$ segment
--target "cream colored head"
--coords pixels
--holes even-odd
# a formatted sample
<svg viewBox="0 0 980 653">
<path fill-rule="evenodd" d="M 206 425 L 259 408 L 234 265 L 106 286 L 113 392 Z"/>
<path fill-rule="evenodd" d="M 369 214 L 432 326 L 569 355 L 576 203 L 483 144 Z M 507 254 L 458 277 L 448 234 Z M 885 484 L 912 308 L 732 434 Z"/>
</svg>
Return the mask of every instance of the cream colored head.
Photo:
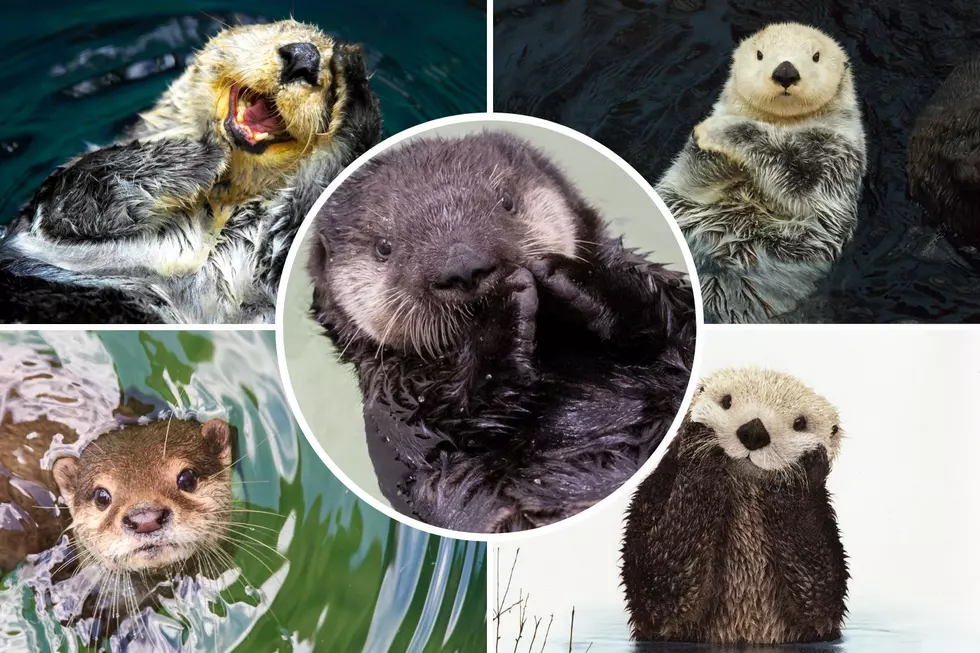
<svg viewBox="0 0 980 653">
<path fill-rule="evenodd" d="M 825 448 L 831 463 L 838 453 L 842 435 L 837 411 L 828 401 L 792 376 L 777 371 L 755 368 L 721 370 L 702 380 L 690 411 L 690 420 L 708 427 L 713 431 L 716 442 L 731 459 L 749 461 L 759 469 L 773 471 L 788 470 L 806 453 L 820 447 Z"/>
<path fill-rule="evenodd" d="M 104 434 L 86 447 L 79 458 L 59 458 L 52 470 L 72 517 L 71 529 L 81 565 L 96 566 L 106 573 L 150 572 L 183 562 L 198 553 L 213 551 L 224 538 L 232 504 L 230 484 L 231 436 L 228 423 L 213 418 L 204 425 L 191 421 L 162 421 Z"/>
<path fill-rule="evenodd" d="M 734 51 L 730 85 L 738 99 L 762 114 L 782 118 L 795 118 L 818 112 L 836 99 L 844 82 L 849 80 L 848 61 L 847 55 L 836 41 L 816 28 L 793 23 L 782 23 L 769 26 L 745 39 Z"/>
<path fill-rule="evenodd" d="M 339 43 L 313 26 L 289 20 L 267 24 L 230 27 L 216 35 L 202 49 L 153 110 L 141 116 L 142 122 L 135 134 L 140 137 L 184 135 L 197 138 L 210 129 L 233 147 L 228 172 L 232 194 L 248 196 L 259 193 L 278 183 L 312 153 L 331 147 L 348 102 L 343 69 L 353 57 L 361 62 L 360 46 Z"/>
</svg>

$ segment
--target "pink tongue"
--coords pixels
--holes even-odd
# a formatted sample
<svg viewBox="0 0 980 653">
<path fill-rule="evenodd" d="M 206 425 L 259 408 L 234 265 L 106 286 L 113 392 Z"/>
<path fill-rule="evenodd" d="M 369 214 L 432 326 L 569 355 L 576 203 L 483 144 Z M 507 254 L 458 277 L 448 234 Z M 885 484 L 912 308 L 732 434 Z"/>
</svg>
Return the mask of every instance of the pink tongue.
<svg viewBox="0 0 980 653">
<path fill-rule="evenodd" d="M 275 132 L 279 130 L 280 126 L 279 120 L 271 114 L 271 107 L 265 99 L 260 98 L 244 112 L 244 116 L 243 123 L 247 124 L 253 131 Z"/>
</svg>

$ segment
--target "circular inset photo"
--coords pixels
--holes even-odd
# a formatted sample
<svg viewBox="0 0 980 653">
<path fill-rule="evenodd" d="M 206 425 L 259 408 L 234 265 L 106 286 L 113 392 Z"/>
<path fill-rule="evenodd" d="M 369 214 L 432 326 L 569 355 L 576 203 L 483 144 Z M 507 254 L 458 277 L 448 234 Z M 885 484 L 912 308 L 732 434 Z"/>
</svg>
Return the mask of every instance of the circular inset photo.
<svg viewBox="0 0 980 653">
<path fill-rule="evenodd" d="M 544 121 L 498 114 L 479 114 L 431 122 L 384 142 L 356 162 L 329 187 L 311 211 L 289 256 L 278 308 L 280 360 L 295 410 L 313 444 L 336 473 L 381 510 L 439 529 L 475 535 L 528 530 L 570 518 L 614 493 L 643 467 L 671 429 L 689 399 L 700 301 L 690 255 L 666 207 L 647 183 L 621 159 L 581 134 Z"/>
</svg>

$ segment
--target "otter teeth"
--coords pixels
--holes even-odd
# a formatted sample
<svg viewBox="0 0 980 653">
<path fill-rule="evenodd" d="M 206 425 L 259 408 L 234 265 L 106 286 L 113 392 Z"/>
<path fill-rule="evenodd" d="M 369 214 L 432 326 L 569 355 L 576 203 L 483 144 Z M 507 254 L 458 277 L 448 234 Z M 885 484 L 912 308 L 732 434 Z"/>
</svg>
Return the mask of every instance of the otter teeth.
<svg viewBox="0 0 980 653">
<path fill-rule="evenodd" d="M 259 132 L 253 132 L 252 137 L 255 141 L 260 141 L 270 138 L 270 134 L 267 132 L 257 131 Z"/>
<path fill-rule="evenodd" d="M 239 102 L 237 109 L 236 118 L 237 122 L 242 123 L 244 120 L 244 116 L 246 109 L 243 103 Z"/>
</svg>

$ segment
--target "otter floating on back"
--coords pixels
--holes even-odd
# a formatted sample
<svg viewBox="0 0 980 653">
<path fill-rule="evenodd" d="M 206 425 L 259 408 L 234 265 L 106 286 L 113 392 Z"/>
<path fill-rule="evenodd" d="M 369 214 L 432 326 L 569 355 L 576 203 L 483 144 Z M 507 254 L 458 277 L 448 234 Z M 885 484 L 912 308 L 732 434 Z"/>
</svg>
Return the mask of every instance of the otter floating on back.
<svg viewBox="0 0 980 653">
<path fill-rule="evenodd" d="M 788 374 L 758 369 L 719 371 L 703 381 L 681 429 L 656 469 L 637 489 L 628 511 L 622 551 L 622 577 L 634 639 L 648 641 L 701 642 L 724 645 L 808 643 L 839 639 L 845 612 L 848 572 L 834 511 L 825 483 L 842 438 L 837 411 L 823 398 Z"/>
<path fill-rule="evenodd" d="M 420 138 L 393 148 L 363 165 L 333 193 L 315 219 L 309 268 L 314 281 L 313 315 L 334 343 L 341 359 L 356 366 L 363 396 L 369 447 L 383 493 L 395 508 L 430 524 L 467 532 L 500 532 L 531 528 L 562 519 L 602 499 L 633 475 L 652 453 L 674 419 L 690 378 L 695 332 L 694 294 L 686 276 L 645 260 L 608 236 L 602 219 L 549 160 L 527 142 L 505 133 L 488 132 L 456 139 Z"/>
<path fill-rule="evenodd" d="M 281 268 L 295 232 L 316 198 L 342 169 L 379 140 L 381 123 L 377 99 L 370 90 L 360 47 L 343 43 L 295 20 L 230 28 L 211 39 L 152 109 L 119 142 L 81 156 L 58 168 L 43 184 L 0 241 L 0 321 L 37 323 L 74 322 L 272 323 Z"/>
<path fill-rule="evenodd" d="M 711 115 L 694 129 L 693 136 L 656 187 L 681 227 L 690 246 L 701 285 L 707 322 L 766 322 L 797 307 L 828 273 L 855 231 L 859 196 L 866 163 L 865 138 L 853 80 L 846 54 L 836 42 L 817 29 L 797 24 L 773 24 L 743 41 L 734 52 L 730 76 Z"/>
<path fill-rule="evenodd" d="M 975 57 L 956 67 L 932 98 L 917 119 L 908 144 L 908 171 L 910 196 L 925 207 L 928 222 L 949 238 L 976 265 L 980 265 L 980 57 Z"/>
</svg>

